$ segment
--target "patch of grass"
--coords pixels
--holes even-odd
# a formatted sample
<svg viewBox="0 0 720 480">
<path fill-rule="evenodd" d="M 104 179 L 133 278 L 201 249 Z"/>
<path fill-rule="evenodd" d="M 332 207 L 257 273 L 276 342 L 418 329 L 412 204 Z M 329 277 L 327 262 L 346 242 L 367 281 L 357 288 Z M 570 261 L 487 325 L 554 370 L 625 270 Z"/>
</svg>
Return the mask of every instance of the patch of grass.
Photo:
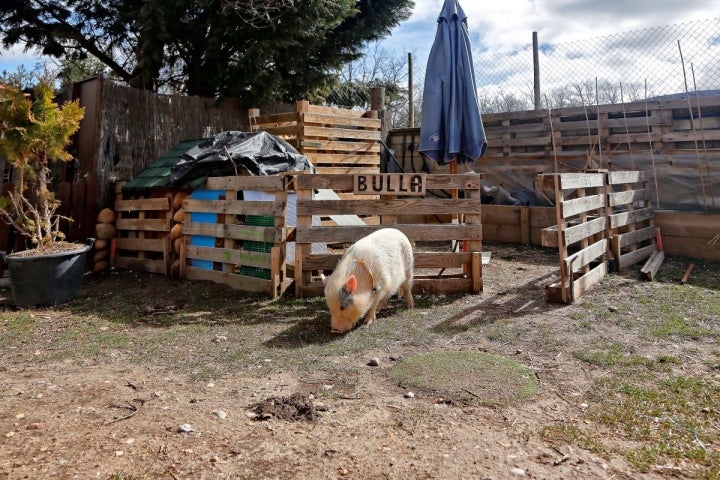
<svg viewBox="0 0 720 480">
<path fill-rule="evenodd" d="M 4 329 L 7 329 L 8 334 L 20 334 L 32 331 L 35 327 L 36 322 L 35 317 L 23 311 L 19 311 L 17 312 L 6 312 L 2 315 L 4 322 Z"/>
<path fill-rule="evenodd" d="M 597 454 L 603 455 L 608 453 L 608 448 L 604 446 L 598 435 L 590 432 L 583 431 L 575 424 L 564 422 L 561 422 L 543 427 L 540 432 L 540 435 L 543 440 L 554 445 L 576 445 Z"/>
<path fill-rule="evenodd" d="M 585 351 L 578 351 L 573 354 L 578 359 L 590 364 L 605 368 L 613 367 L 626 368 L 631 368 L 642 367 L 646 369 L 652 369 L 672 364 L 680 363 L 678 359 L 670 356 L 662 355 L 655 359 L 643 356 L 630 352 L 626 352 L 624 347 L 618 343 L 613 343 L 604 348 Z"/>
<path fill-rule="evenodd" d="M 529 368 L 511 359 L 476 351 L 450 351 L 442 350 L 404 358 L 388 372 L 390 378 L 404 386 L 435 392 L 444 397 L 458 401 L 475 402 L 485 405 L 506 405 L 529 399 L 537 392 L 537 378 Z"/>
<path fill-rule="evenodd" d="M 661 338 L 672 337 L 683 337 L 698 340 L 704 337 L 712 335 L 715 333 L 713 329 L 703 326 L 695 319 L 685 316 L 681 317 L 677 316 L 671 312 L 658 319 L 657 323 L 648 327 L 648 334 L 652 336 Z"/>
<path fill-rule="evenodd" d="M 107 480 L 145 480 L 148 478 L 142 475 L 138 475 L 122 472 L 124 471 L 119 471 L 112 474 Z"/>
<path fill-rule="evenodd" d="M 635 466 L 642 471 L 647 471 L 657 465 L 681 465 L 689 461 L 695 470 L 694 478 L 720 478 L 720 451 L 713 447 L 720 442 L 720 433 L 716 426 L 720 420 L 720 411 L 716 407 L 720 389 L 720 384 L 701 377 L 688 377 L 674 376 L 654 383 L 644 384 L 628 382 L 626 376 L 618 376 L 594 392 L 595 406 L 588 411 L 589 417 L 606 425 L 629 441 L 637 443 L 637 447 L 629 447 L 620 452 Z"/>
</svg>

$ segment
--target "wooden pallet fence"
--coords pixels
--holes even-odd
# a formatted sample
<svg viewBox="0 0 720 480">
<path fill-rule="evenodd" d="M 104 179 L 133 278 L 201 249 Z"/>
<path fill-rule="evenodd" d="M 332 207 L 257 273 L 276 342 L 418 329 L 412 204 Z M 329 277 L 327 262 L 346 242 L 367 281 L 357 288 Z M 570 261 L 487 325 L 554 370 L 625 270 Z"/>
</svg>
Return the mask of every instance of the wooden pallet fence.
<svg viewBox="0 0 720 480">
<path fill-rule="evenodd" d="M 129 269 L 169 275 L 172 258 L 172 248 L 170 234 L 172 219 L 172 193 L 156 198 L 123 198 L 119 185 L 116 192 L 118 196 L 114 205 L 116 217 L 115 222 L 117 233 L 111 255 L 111 263 L 113 267 L 125 269 Z"/>
<path fill-rule="evenodd" d="M 295 111 L 280 114 L 260 115 L 260 109 L 249 109 L 249 127 L 251 131 L 264 130 L 287 141 L 310 160 L 315 167 L 317 173 L 380 173 L 381 121 L 375 111 L 360 112 L 352 110 L 312 105 L 306 101 L 297 101 Z"/>
<path fill-rule="evenodd" d="M 285 265 L 285 244 L 288 238 L 289 229 L 285 227 L 285 213 L 287 205 L 286 176 L 253 177 L 249 176 L 207 178 L 206 191 L 218 192 L 214 199 L 203 199 L 187 197 L 183 200 L 183 208 L 186 213 L 183 229 L 180 260 L 180 277 L 193 280 L 208 280 L 240 290 L 269 294 L 273 298 L 280 296 L 289 286 Z M 194 219 L 195 213 L 212 214 L 214 220 L 207 222 Z M 193 245 L 193 238 L 211 239 Z M 242 199 L 238 199 L 240 191 Z"/>
<path fill-rule="evenodd" d="M 611 250 L 615 266 L 619 270 L 652 257 L 652 261 L 647 265 L 648 270 L 645 278 L 652 279 L 664 258 L 662 251 L 658 251 L 655 239 L 657 234 L 654 222 L 654 212 L 651 206 L 651 198 L 652 194 L 648 184 L 649 180 L 647 172 L 637 171 L 619 171 L 617 172 L 607 172 L 608 203 L 609 209 L 609 227 L 611 231 Z"/>
<path fill-rule="evenodd" d="M 545 297 L 548 302 L 569 304 L 581 296 L 594 285 L 600 282 L 607 272 L 607 252 L 608 248 L 607 227 L 606 178 L 604 173 L 563 173 L 539 175 L 538 180 L 540 188 L 554 190 L 556 201 L 556 225 L 544 230 L 543 246 L 557 245 L 559 251 L 560 281 L 546 286 Z"/>
<path fill-rule="evenodd" d="M 423 176 L 427 189 L 463 190 L 463 199 L 445 199 L 380 194 L 379 198 L 346 200 L 313 200 L 313 191 L 317 189 L 330 189 L 340 192 L 354 192 L 355 175 L 343 174 L 298 175 L 295 180 L 297 192 L 297 213 L 295 271 L 295 293 L 297 297 L 318 296 L 323 294 L 323 283 L 312 275 L 313 271 L 333 269 L 340 258 L 339 254 L 312 255 L 310 246 L 314 243 L 339 244 L 352 243 L 381 227 L 393 227 L 403 231 L 412 242 L 447 242 L 449 251 L 435 252 L 415 251 L 415 280 L 413 289 L 414 293 L 447 293 L 462 292 L 477 293 L 482 291 L 482 236 L 480 186 L 483 174 L 441 174 Z M 313 226 L 311 217 L 333 215 L 379 215 L 379 225 Z M 401 215 L 416 216 L 430 214 L 447 214 L 451 212 L 461 218 L 460 223 L 434 224 L 404 224 L 397 221 Z M 391 184 L 403 174 L 380 174 Z M 452 249 L 453 242 L 464 247 Z"/>
<path fill-rule="evenodd" d="M 648 151 L 650 141 L 658 152 L 668 152 L 686 149 L 696 150 L 695 142 L 704 143 L 709 148 L 720 148 L 720 124 L 717 120 L 719 96 L 693 99 L 693 112 L 696 117 L 700 107 L 703 120 L 703 128 L 692 128 L 687 99 L 652 100 L 594 106 L 590 108 L 574 107 L 551 110 L 550 119 L 547 110 L 483 114 L 483 121 L 488 143 L 486 157 L 516 155 L 520 156 L 541 153 L 552 153 L 561 157 L 577 155 L 586 156 L 588 151 L 595 158 L 599 159 L 600 153 L 606 161 L 619 153 Z"/>
</svg>

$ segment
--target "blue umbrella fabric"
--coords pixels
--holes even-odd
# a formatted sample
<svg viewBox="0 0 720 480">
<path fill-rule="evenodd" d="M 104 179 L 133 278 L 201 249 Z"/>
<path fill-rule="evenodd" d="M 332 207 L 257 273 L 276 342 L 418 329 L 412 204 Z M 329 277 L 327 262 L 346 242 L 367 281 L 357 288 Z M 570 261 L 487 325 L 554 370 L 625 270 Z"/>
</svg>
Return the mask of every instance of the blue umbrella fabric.
<svg viewBox="0 0 720 480">
<path fill-rule="evenodd" d="M 437 33 L 428 58 L 424 87 L 419 152 L 441 165 L 445 165 L 455 160 L 459 163 L 473 162 L 484 154 L 487 146 L 477 95 L 473 63 L 466 16 L 457 0 L 445 0 L 438 22 Z"/>
</svg>

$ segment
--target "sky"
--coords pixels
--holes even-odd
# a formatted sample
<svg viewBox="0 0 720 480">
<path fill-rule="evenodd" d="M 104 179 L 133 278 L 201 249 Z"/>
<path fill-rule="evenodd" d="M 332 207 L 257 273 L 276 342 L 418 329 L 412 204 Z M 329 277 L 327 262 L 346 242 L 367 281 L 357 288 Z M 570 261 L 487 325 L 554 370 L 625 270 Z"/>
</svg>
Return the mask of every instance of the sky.
<svg viewBox="0 0 720 480">
<path fill-rule="evenodd" d="M 460 0 L 460 4 L 466 14 L 472 47 L 475 51 L 490 50 L 506 51 L 532 44 L 532 33 L 537 32 L 540 45 L 562 43 L 627 31 L 720 17 L 720 0 L 607 0 L 600 2 L 594 0 Z M 384 49 L 391 52 L 412 53 L 419 63 L 425 63 L 434 39 L 438 16 L 442 8 L 443 0 L 415 0 L 415 7 L 411 18 L 403 22 L 392 31 L 391 36 L 380 43 Z"/>
<path fill-rule="evenodd" d="M 532 44 L 532 32 L 537 32 L 540 45 L 561 43 L 627 31 L 720 17 L 720 0 L 606 0 L 602 2 L 591 0 L 460 0 L 460 4 L 467 16 L 472 48 L 478 53 L 485 51 L 507 51 Z M 391 53 L 402 54 L 413 53 L 414 63 L 421 67 L 425 65 L 435 34 L 437 18 L 444 0 L 415 0 L 415 6 L 411 18 L 403 22 L 392 31 L 391 35 L 380 43 L 381 47 Z M 11 51 L 0 49 L 0 70 L 15 71 L 18 65 L 23 64 L 30 69 L 41 60 L 31 52 L 25 54 L 19 47 Z"/>
</svg>

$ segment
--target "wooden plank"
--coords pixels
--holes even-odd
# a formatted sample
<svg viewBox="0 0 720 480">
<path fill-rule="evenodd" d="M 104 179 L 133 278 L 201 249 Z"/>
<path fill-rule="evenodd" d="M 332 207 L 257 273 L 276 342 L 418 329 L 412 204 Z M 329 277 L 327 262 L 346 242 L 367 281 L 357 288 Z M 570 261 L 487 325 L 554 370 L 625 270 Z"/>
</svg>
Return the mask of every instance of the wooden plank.
<svg viewBox="0 0 720 480">
<path fill-rule="evenodd" d="M 273 201 L 255 201 L 233 200 L 205 200 L 191 199 L 187 197 L 183 201 L 183 209 L 188 213 L 204 212 L 211 213 L 237 215 L 251 215 L 274 216 L 283 215 L 286 207 L 286 204 Z"/>
<path fill-rule="evenodd" d="M 380 155 L 375 153 L 369 154 L 347 153 L 332 153 L 310 152 L 306 152 L 305 155 L 315 167 L 319 164 L 339 164 L 351 166 L 361 165 L 380 166 Z"/>
<path fill-rule="evenodd" d="M 118 231 L 126 231 L 124 230 L 139 231 L 169 232 L 171 227 L 171 218 L 163 219 L 149 219 L 145 218 L 135 219 L 129 219 L 117 218 L 115 224 Z"/>
<path fill-rule="evenodd" d="M 579 270 L 607 252 L 607 239 L 602 239 L 575 253 L 569 256 L 564 260 L 566 265 L 566 271 L 570 272 Z"/>
<path fill-rule="evenodd" d="M 559 203 L 563 218 L 567 219 L 570 217 L 583 213 L 603 209 L 605 206 L 605 197 L 602 193 L 597 195 L 591 195 L 570 200 L 566 200 Z"/>
<path fill-rule="evenodd" d="M 606 224 L 606 217 L 598 217 L 588 221 L 565 229 L 564 232 L 565 245 L 568 246 L 590 237 L 604 231 Z"/>
<path fill-rule="evenodd" d="M 654 197 L 648 189 L 639 189 L 637 190 L 630 190 L 610 193 L 608 196 L 609 205 L 612 207 L 616 207 L 622 205 L 632 204 L 638 202 L 643 202 Z"/>
<path fill-rule="evenodd" d="M 635 264 L 647 258 L 653 254 L 656 250 L 655 245 L 650 245 L 627 253 L 616 255 L 616 260 L 619 256 L 619 266 L 621 269 Z"/>
<path fill-rule="evenodd" d="M 397 224 L 392 226 L 401 231 L 411 240 L 435 241 L 452 240 L 472 240 L 482 238 L 483 226 L 478 224 Z M 365 225 L 367 226 L 325 227 L 315 227 L 303 228 L 297 227 L 295 231 L 297 241 L 303 243 L 340 243 L 353 242 L 383 227 L 378 225 Z"/>
<path fill-rule="evenodd" d="M 600 187 L 604 186 L 605 178 L 604 174 L 598 173 L 560 173 L 560 188 L 564 190 L 569 190 L 583 188 L 587 188 Z"/>
<path fill-rule="evenodd" d="M 115 212 L 125 212 L 146 210 L 147 211 L 166 211 L 171 209 L 169 198 L 164 197 L 162 198 L 149 198 L 125 200 L 116 200 L 114 206 Z"/>
<path fill-rule="evenodd" d="M 423 295 L 444 294 L 463 292 L 473 293 L 473 285 L 472 278 L 428 278 L 416 277 L 413 283 L 413 294 Z"/>
<path fill-rule="evenodd" d="M 286 112 L 288 113 L 269 114 L 251 117 L 250 126 L 272 125 L 283 124 L 281 123 L 298 122 L 299 117 L 297 112 Z"/>
<path fill-rule="evenodd" d="M 315 149 L 328 151 L 367 152 L 380 153 L 380 146 L 379 142 L 360 141 L 354 142 L 323 139 L 304 139 L 301 144 L 303 152 Z"/>
<path fill-rule="evenodd" d="M 353 139 L 369 141 L 381 141 L 380 130 L 369 130 L 349 129 L 329 127 L 320 127 L 304 124 L 303 131 L 306 139 L 313 141 L 308 137 L 320 137 L 324 139 L 336 138 L 339 139 Z"/>
<path fill-rule="evenodd" d="M 559 237 L 558 229 L 558 225 L 552 225 L 541 230 L 541 246 L 546 247 L 553 247 L 557 248 L 559 245 L 558 237 Z"/>
<path fill-rule="evenodd" d="M 641 270 L 641 274 L 644 279 L 652 281 L 663 262 L 665 257 L 663 251 L 655 251 L 650 257 L 646 263 Z"/>
<path fill-rule="evenodd" d="M 283 190 L 285 187 L 285 181 L 284 177 L 275 175 L 267 176 L 250 176 L 245 175 L 241 176 L 208 177 L 206 184 L 206 189 L 211 190 L 239 190 L 270 191 Z"/>
<path fill-rule="evenodd" d="M 654 218 L 654 210 L 651 208 L 645 208 L 641 209 L 636 209 L 632 211 L 617 213 L 610 215 L 610 223 L 609 227 L 612 229 L 623 227 L 632 224 L 636 224 L 646 220 L 650 220 Z"/>
<path fill-rule="evenodd" d="M 260 268 L 270 268 L 271 264 L 271 257 L 269 253 L 261 252 L 257 252 L 235 249 L 204 247 L 188 245 L 186 251 L 186 257 L 190 258 L 208 260 L 214 262 L 231 264 L 235 266 L 248 266 Z"/>
<path fill-rule="evenodd" d="M 480 202 L 476 200 L 458 199 L 426 199 L 404 198 L 403 199 L 379 200 L 322 200 L 302 201 L 298 199 L 297 208 L 297 215 L 388 215 L 411 214 L 443 214 L 451 212 L 457 214 L 472 214 L 480 211 Z"/>
<path fill-rule="evenodd" d="M 520 212 L 520 226 L 521 234 L 520 243 L 527 245 L 531 244 L 530 243 L 530 207 L 521 207 Z"/>
<path fill-rule="evenodd" d="M 276 125 L 270 124 L 264 124 L 254 128 L 257 130 L 262 130 L 273 135 L 280 137 L 292 137 L 296 136 L 299 128 L 297 124 Z"/>
<path fill-rule="evenodd" d="M 611 171 L 607 173 L 608 183 L 611 185 L 622 184 L 635 183 L 639 183 L 648 180 L 649 174 L 643 171 Z"/>
<path fill-rule="evenodd" d="M 620 248 L 622 248 L 648 240 L 654 239 L 655 233 L 655 227 L 652 225 L 647 227 L 625 233 L 615 235 L 618 239 L 618 244 Z"/>
<path fill-rule="evenodd" d="M 309 112 L 304 114 L 304 123 L 309 124 L 319 124 L 332 125 L 338 128 L 364 128 L 380 130 L 382 124 L 381 119 L 342 115 L 319 112 Z"/>
<path fill-rule="evenodd" d="M 695 132 L 690 131 L 686 132 L 670 132 L 662 134 L 662 142 L 699 142 L 720 140 L 720 131 L 716 130 L 709 130 L 705 129 L 703 130 L 699 130 Z"/>
<path fill-rule="evenodd" d="M 268 280 L 225 272 L 197 268 L 189 266 L 187 269 L 186 279 L 191 280 L 211 281 L 215 283 L 226 285 L 234 289 L 250 292 L 266 293 L 270 293 L 273 285 Z"/>
<path fill-rule="evenodd" d="M 342 175 L 358 173 L 366 173 L 368 174 L 379 173 L 379 166 L 364 167 L 352 166 L 331 166 L 331 167 L 319 165 L 316 164 L 315 167 L 316 172 L 323 174 L 329 174 Z"/>
<path fill-rule="evenodd" d="M 655 226 L 661 229 L 664 236 L 686 237 L 689 239 L 695 239 L 708 241 L 720 232 L 720 213 L 709 214 L 694 212 L 666 211 L 656 211 L 654 219 Z"/>
<path fill-rule="evenodd" d="M 587 273 L 573 282 L 573 299 L 579 298 L 592 287 L 600 282 L 604 278 L 607 273 L 607 266 L 606 262 L 602 262 Z"/>
<path fill-rule="evenodd" d="M 329 189 L 337 191 L 351 191 L 353 188 L 354 175 L 305 174 L 296 176 L 296 187 L 298 190 L 303 189 Z M 484 174 L 433 174 L 426 177 L 427 183 L 426 188 L 430 190 L 461 189 L 466 190 L 479 189 L 481 183 L 484 178 Z"/>
<path fill-rule="evenodd" d="M 479 293 L 483 291 L 482 270 L 482 257 L 480 252 L 472 252 L 472 258 L 471 262 L 470 275 L 472 283 L 472 293 Z"/>
<path fill-rule="evenodd" d="M 354 181 L 353 194 L 358 195 L 391 195 L 414 196 L 424 196 L 426 192 L 426 180 L 427 174 L 423 173 L 406 173 L 402 174 L 386 173 L 375 173 L 371 174 L 359 173 L 354 174 Z"/>
<path fill-rule="evenodd" d="M 662 242 L 663 240 L 663 251 L 670 255 L 680 255 L 695 258 L 701 258 L 707 260 L 720 261 L 720 245 L 713 245 L 708 242 L 712 239 L 701 239 L 694 237 L 680 236 L 669 236 L 663 232 Z"/>
<path fill-rule="evenodd" d="M 118 237 L 116 240 L 116 250 L 141 251 L 162 252 L 164 247 L 164 239 L 146 239 L 132 238 Z"/>
<path fill-rule="evenodd" d="M 239 240 L 248 240 L 261 242 L 278 243 L 285 241 L 287 234 L 287 230 L 283 227 L 265 227 L 245 225 L 221 224 L 185 221 L 183 224 L 183 235 L 199 235 L 218 238 L 229 238 Z"/>
<path fill-rule="evenodd" d="M 358 117 L 362 117 L 366 113 L 363 111 L 358 111 L 354 110 L 335 107 L 329 107 L 311 104 L 307 103 L 307 108 L 303 111 L 310 114 L 316 114 L 333 115 L 337 117 L 346 117 L 350 119 Z"/>
<path fill-rule="evenodd" d="M 414 252 L 415 269 L 459 269 L 473 261 L 473 254 L 478 252 L 418 252 Z M 317 255 L 308 255 L 304 260 L 303 267 L 304 271 L 327 270 L 333 270 L 342 255 L 338 254 L 333 254 Z"/>
<path fill-rule="evenodd" d="M 424 295 L 447 294 L 462 292 L 473 293 L 473 286 L 471 278 L 448 278 L 438 279 L 417 277 L 414 281 L 412 290 L 414 295 Z M 302 287 L 301 295 L 304 297 L 315 297 L 324 295 L 324 286 L 319 282 L 314 282 Z"/>
</svg>

